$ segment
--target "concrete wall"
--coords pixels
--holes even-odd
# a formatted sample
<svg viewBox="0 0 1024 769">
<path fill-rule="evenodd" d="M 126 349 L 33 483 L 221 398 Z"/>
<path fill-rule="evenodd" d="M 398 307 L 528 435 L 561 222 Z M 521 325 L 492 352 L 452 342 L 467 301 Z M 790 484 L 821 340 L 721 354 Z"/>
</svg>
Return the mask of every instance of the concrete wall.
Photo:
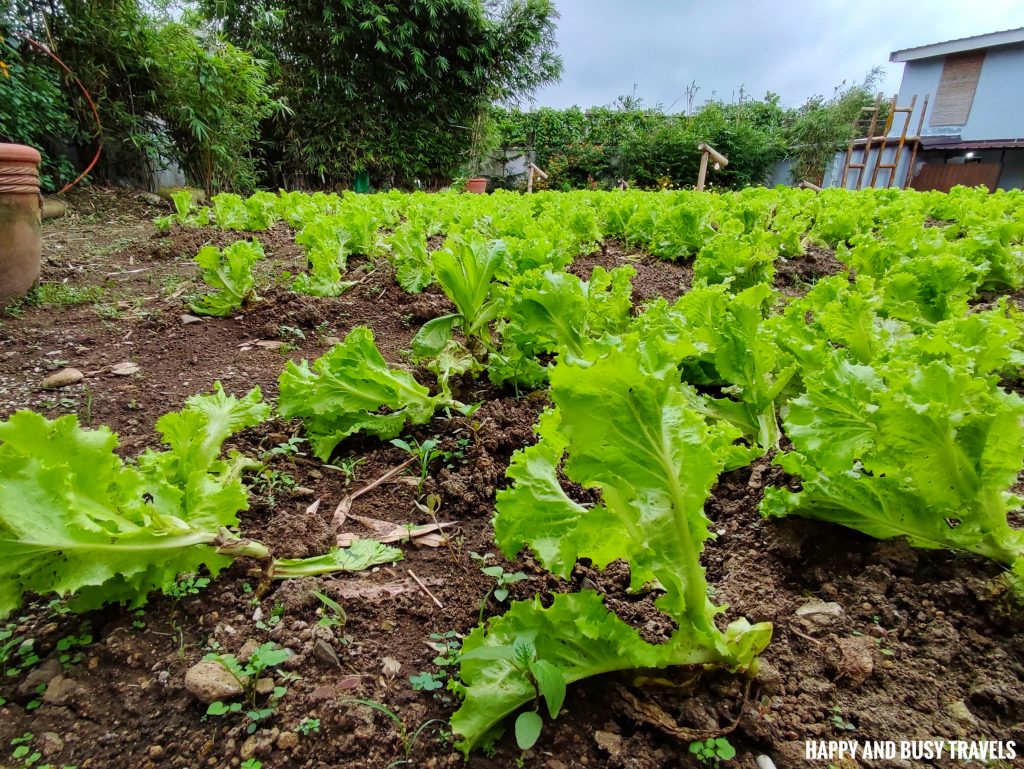
<svg viewBox="0 0 1024 769">
<path fill-rule="evenodd" d="M 925 95 L 929 94 L 929 104 L 922 132 L 924 136 L 959 135 L 963 141 L 1024 138 L 1024 43 L 991 49 L 987 52 L 967 123 L 961 126 L 928 127 L 943 67 L 944 56 L 906 62 L 897 105 L 908 106 L 912 97 L 917 95 L 917 105 L 907 133 L 911 136 L 916 132 Z M 897 120 L 890 135 L 899 135 L 901 123 Z"/>
</svg>

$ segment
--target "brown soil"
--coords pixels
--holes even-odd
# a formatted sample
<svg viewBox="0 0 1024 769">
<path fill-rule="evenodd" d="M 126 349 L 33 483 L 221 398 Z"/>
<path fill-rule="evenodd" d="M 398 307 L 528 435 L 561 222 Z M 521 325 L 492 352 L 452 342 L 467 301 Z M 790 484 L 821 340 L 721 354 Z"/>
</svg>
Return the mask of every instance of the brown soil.
<svg viewBox="0 0 1024 769">
<path fill-rule="evenodd" d="M 650 255 L 639 253 L 616 241 L 607 241 L 601 249 L 578 258 L 568 267 L 568 271 L 584 279 L 589 279 L 594 267 L 599 266 L 609 271 L 623 265 L 631 265 L 637 273 L 633 281 L 633 303 L 638 305 L 660 296 L 673 301 L 690 289 L 693 278 L 692 263 L 679 263 L 662 260 Z"/>
<path fill-rule="evenodd" d="M 849 268 L 837 259 L 832 249 L 811 244 L 806 246 L 806 253 L 794 259 L 779 258 L 775 262 L 775 287 L 788 296 L 799 296 L 807 292 L 812 284 L 821 278 L 837 274 L 844 271 L 849 271 Z"/>
<path fill-rule="evenodd" d="M 450 549 L 402 545 L 406 560 L 364 574 L 280 583 L 254 602 L 249 564 L 237 563 L 195 596 L 154 598 L 139 614 L 113 608 L 76 617 L 37 603 L 12 620 L 17 637 L 34 637 L 44 667 L 59 666 L 58 640 L 88 632 L 92 640 L 59 671 L 39 708 L 25 709 L 39 695 L 19 675 L 0 678 L 0 746 L 29 731 L 45 762 L 86 768 L 235 767 L 252 754 L 266 767 L 381 769 L 406 756 L 396 722 L 351 698 L 371 699 L 393 710 L 411 732 L 432 718 L 411 748 L 412 765 L 435 768 L 462 764 L 446 736 L 446 721 L 455 705 L 446 691 L 414 692 L 408 676 L 437 669 L 429 634 L 471 630 L 480 616 L 502 611 L 471 553 L 496 553 L 489 519 L 512 452 L 532 441 L 532 426 L 546 402 L 542 396 L 517 398 L 482 385 L 468 396 L 485 402 L 472 419 L 439 417 L 411 434 L 439 437 L 452 458 L 435 464 L 423 490 L 441 496 L 440 519 L 460 522 Z M 750 769 L 763 751 L 781 768 L 811 765 L 803 760 L 804 740 L 994 739 L 1024 741 L 1024 636 L 989 584 L 997 569 L 983 560 L 874 541 L 844 529 L 806 521 L 763 521 L 755 509 L 765 486 L 786 481 L 766 460 L 723 476 L 706 507 L 718 536 L 704 555 L 717 603 L 729 605 L 725 617 L 774 622 L 776 635 L 752 684 L 723 673 L 696 679 L 688 671 L 662 671 L 644 687 L 626 677 L 609 676 L 571 687 L 564 712 L 524 757 L 526 766 L 648 769 L 699 765 L 667 724 L 699 730 L 727 729 L 740 754 L 730 765 Z M 257 385 L 272 399 L 284 360 L 319 356 L 333 338 L 362 323 L 372 327 L 386 357 L 396 364 L 420 322 L 446 311 L 448 301 L 435 290 L 416 297 L 402 293 L 385 264 L 354 261 L 350 271 L 363 282 L 341 298 L 318 299 L 270 288 L 243 317 L 183 324 L 184 298 L 196 290 L 192 255 L 205 242 L 225 243 L 242 236 L 183 230 L 158 236 L 146 221 L 155 213 L 125 193 L 98 191 L 102 201 L 123 201 L 128 212 L 104 227 L 89 219 L 90 194 L 72 198 L 73 219 L 45 223 L 47 280 L 101 288 L 91 302 L 62 308 L 25 306 L 0 322 L 0 417 L 27 406 L 52 416 L 75 411 L 87 425 L 108 424 L 121 435 L 128 456 L 155 444 L 154 420 L 219 379 L 235 394 Z M 241 528 L 285 557 L 319 554 L 332 544 L 332 513 L 343 496 L 403 461 L 403 451 L 374 439 L 352 439 L 342 444 L 335 468 L 355 461 L 354 479 L 307 456 L 270 458 L 269 468 L 293 477 L 295 487 L 256 485 Z M 237 716 L 211 717 L 184 691 L 184 672 L 213 648 L 236 654 L 249 639 L 274 641 L 297 652 L 284 666 L 295 675 L 274 717 L 250 739 Z M 602 573 L 581 563 L 566 584 L 521 557 L 510 565 L 498 555 L 497 562 L 530 576 L 513 587 L 513 599 L 588 586 L 605 591 L 609 606 L 653 641 L 670 630 L 648 596 L 627 595 L 628 568 L 617 563 Z M 608 247 L 577 262 L 573 270 L 588 277 L 593 265 L 637 267 L 636 299 L 675 298 L 689 286 L 690 268 Z M 402 524 L 430 522 L 414 505 L 418 492 L 407 476 L 358 498 L 350 512 Z M 241 434 L 232 446 L 255 456 L 301 432 L 297 424 L 275 420 Z M 268 248 L 268 269 L 295 271 L 302 257 L 285 229 L 258 235 Z M 52 392 L 36 389 L 44 375 L 66 364 L 83 370 L 87 382 Z M 506 738 L 493 757 L 475 753 L 471 767 L 511 767 L 521 755 Z M 341 603 L 348 619 L 343 626 L 318 627 L 322 613 L 314 589 Z M 803 281 L 832 272 L 827 259 L 814 254 L 815 267 L 788 272 Z M 141 371 L 127 378 L 105 373 L 122 360 L 136 360 Z M 286 353 L 250 346 L 253 340 L 276 338 L 295 346 Z M 832 602 L 827 613 L 799 617 L 796 610 L 812 602 Z M 319 719 L 319 732 L 295 734 L 303 718 Z M 444 606 L 440 608 L 409 578 L 412 570 Z M 278 624 L 268 622 L 278 605 L 284 609 Z M 342 528 L 364 531 L 351 519 Z"/>
</svg>

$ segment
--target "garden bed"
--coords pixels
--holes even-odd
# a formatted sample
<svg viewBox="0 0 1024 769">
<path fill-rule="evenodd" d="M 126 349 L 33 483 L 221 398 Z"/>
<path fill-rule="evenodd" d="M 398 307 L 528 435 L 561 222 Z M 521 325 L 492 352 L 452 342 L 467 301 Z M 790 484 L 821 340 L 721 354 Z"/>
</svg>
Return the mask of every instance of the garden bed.
<svg viewBox="0 0 1024 769">
<path fill-rule="evenodd" d="M 416 767 L 458 766 L 447 723 L 456 703 L 445 689 L 414 691 L 409 677 L 440 673 L 430 643 L 452 631 L 465 635 L 481 618 L 502 611 L 473 552 L 529 577 L 511 586 L 511 600 L 596 586 L 616 614 L 653 641 L 670 631 L 649 594 L 627 594 L 628 569 L 618 563 L 602 573 L 580 564 L 565 583 L 524 556 L 509 565 L 494 546 L 491 516 L 512 453 L 533 440 L 533 424 L 548 400 L 541 394 L 520 397 L 481 381 L 464 385 L 463 402 L 484 401 L 474 416 L 444 415 L 407 432 L 419 440 L 437 438 L 446 457 L 434 465 L 423 490 L 440 496 L 439 520 L 459 522 L 447 547 L 401 546 L 405 560 L 365 573 L 278 583 L 255 601 L 252 562 L 239 562 L 194 594 L 155 597 L 139 612 L 109 608 L 79 616 L 39 602 L 10 619 L 13 636 L 33 639 L 43 664 L 0 684 L 0 746 L 29 732 L 42 763 L 83 768 L 234 767 L 254 757 L 265 767 L 384 767 L 407 757 Z M 641 685 L 627 677 L 609 675 L 572 687 L 564 712 L 525 755 L 506 737 L 492 756 L 474 753 L 471 767 L 507 766 L 651 768 L 698 764 L 687 748 L 703 734 L 725 732 L 740 753 L 730 765 L 753 768 L 755 755 L 766 753 L 781 767 L 803 766 L 805 740 L 1024 739 L 1024 642 L 1017 616 L 989 587 L 999 568 L 978 558 L 909 548 L 810 520 L 763 521 L 756 507 L 767 484 L 786 480 L 765 459 L 722 476 L 706 508 L 717 537 L 704 556 L 715 602 L 728 605 L 727 617 L 773 622 L 774 635 L 754 681 L 721 673 L 696 679 L 687 671 L 660 671 Z M 272 401 L 285 360 L 314 359 L 358 324 L 372 328 L 384 357 L 396 364 L 422 322 L 444 312 L 449 302 L 436 287 L 416 296 L 402 292 L 387 261 L 351 260 L 346 278 L 360 283 L 340 298 L 310 297 L 270 287 L 251 308 L 232 318 L 189 319 L 182 298 L 196 287 L 195 251 L 207 241 L 222 246 L 247 234 L 177 228 L 158 234 L 149 221 L 157 211 L 126 193 L 97 192 L 73 197 L 70 218 L 44 223 L 44 303 L 22 305 L 0 321 L 0 418 L 27 407 L 53 417 L 74 411 L 85 426 L 110 425 L 127 457 L 156 444 L 155 420 L 218 381 L 238 396 L 258 385 Z M 285 558 L 317 555 L 332 546 L 334 509 L 345 496 L 404 462 L 404 451 L 374 438 L 351 438 L 329 468 L 310 456 L 270 455 L 270 478 L 255 486 L 241 528 Z M 184 688 L 185 673 L 211 649 L 237 654 L 250 640 L 275 642 L 297 653 L 282 666 L 294 675 L 274 717 L 252 735 L 233 717 L 212 717 Z M 572 267 L 585 278 L 594 266 L 634 265 L 634 301 L 677 296 L 689 288 L 694 271 L 610 242 Z M 417 506 L 415 481 L 404 475 L 355 499 L 350 513 L 400 524 L 431 522 Z M 241 433 L 229 446 L 258 457 L 302 434 L 300 423 L 275 419 Z M 819 248 L 805 264 L 790 263 L 776 274 L 777 286 L 797 296 L 817 277 L 838 271 L 834 254 Z M 282 224 L 258 236 L 267 250 L 267 269 L 295 271 L 304 256 Z M 45 376 L 66 366 L 83 371 L 85 381 L 55 390 L 38 389 Z M 344 607 L 345 622 L 323 622 L 331 613 L 311 592 L 320 591 Z M 122 361 L 139 366 L 128 377 L 111 372 Z M 373 701 L 395 713 L 397 720 L 354 699 Z M 366 534 L 352 518 L 344 528 Z"/>
</svg>

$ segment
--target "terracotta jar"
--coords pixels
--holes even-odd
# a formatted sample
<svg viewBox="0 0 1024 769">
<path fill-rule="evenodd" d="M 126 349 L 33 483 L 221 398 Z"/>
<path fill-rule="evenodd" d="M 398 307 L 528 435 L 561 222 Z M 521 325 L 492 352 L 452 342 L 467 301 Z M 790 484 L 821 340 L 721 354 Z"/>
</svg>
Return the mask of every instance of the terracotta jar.
<svg viewBox="0 0 1024 769">
<path fill-rule="evenodd" d="M 40 274 L 41 244 L 40 228 L 42 199 L 40 195 L 38 165 L 42 157 L 35 149 L 22 145 L 0 143 L 0 308 L 26 294 L 36 282 Z"/>
<path fill-rule="evenodd" d="M 488 181 L 486 177 L 473 177 L 466 180 L 466 188 L 469 193 L 481 194 L 485 193 Z"/>
</svg>

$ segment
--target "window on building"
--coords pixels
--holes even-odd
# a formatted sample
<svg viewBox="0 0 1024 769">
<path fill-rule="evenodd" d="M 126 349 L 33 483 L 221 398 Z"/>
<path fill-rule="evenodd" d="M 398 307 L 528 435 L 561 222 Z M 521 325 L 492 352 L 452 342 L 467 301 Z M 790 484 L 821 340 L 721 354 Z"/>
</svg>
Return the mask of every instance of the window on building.
<svg viewBox="0 0 1024 769">
<path fill-rule="evenodd" d="M 968 119 L 985 57 L 985 51 L 948 56 L 945 61 L 930 120 L 930 126 L 957 126 L 964 125 Z"/>
</svg>

